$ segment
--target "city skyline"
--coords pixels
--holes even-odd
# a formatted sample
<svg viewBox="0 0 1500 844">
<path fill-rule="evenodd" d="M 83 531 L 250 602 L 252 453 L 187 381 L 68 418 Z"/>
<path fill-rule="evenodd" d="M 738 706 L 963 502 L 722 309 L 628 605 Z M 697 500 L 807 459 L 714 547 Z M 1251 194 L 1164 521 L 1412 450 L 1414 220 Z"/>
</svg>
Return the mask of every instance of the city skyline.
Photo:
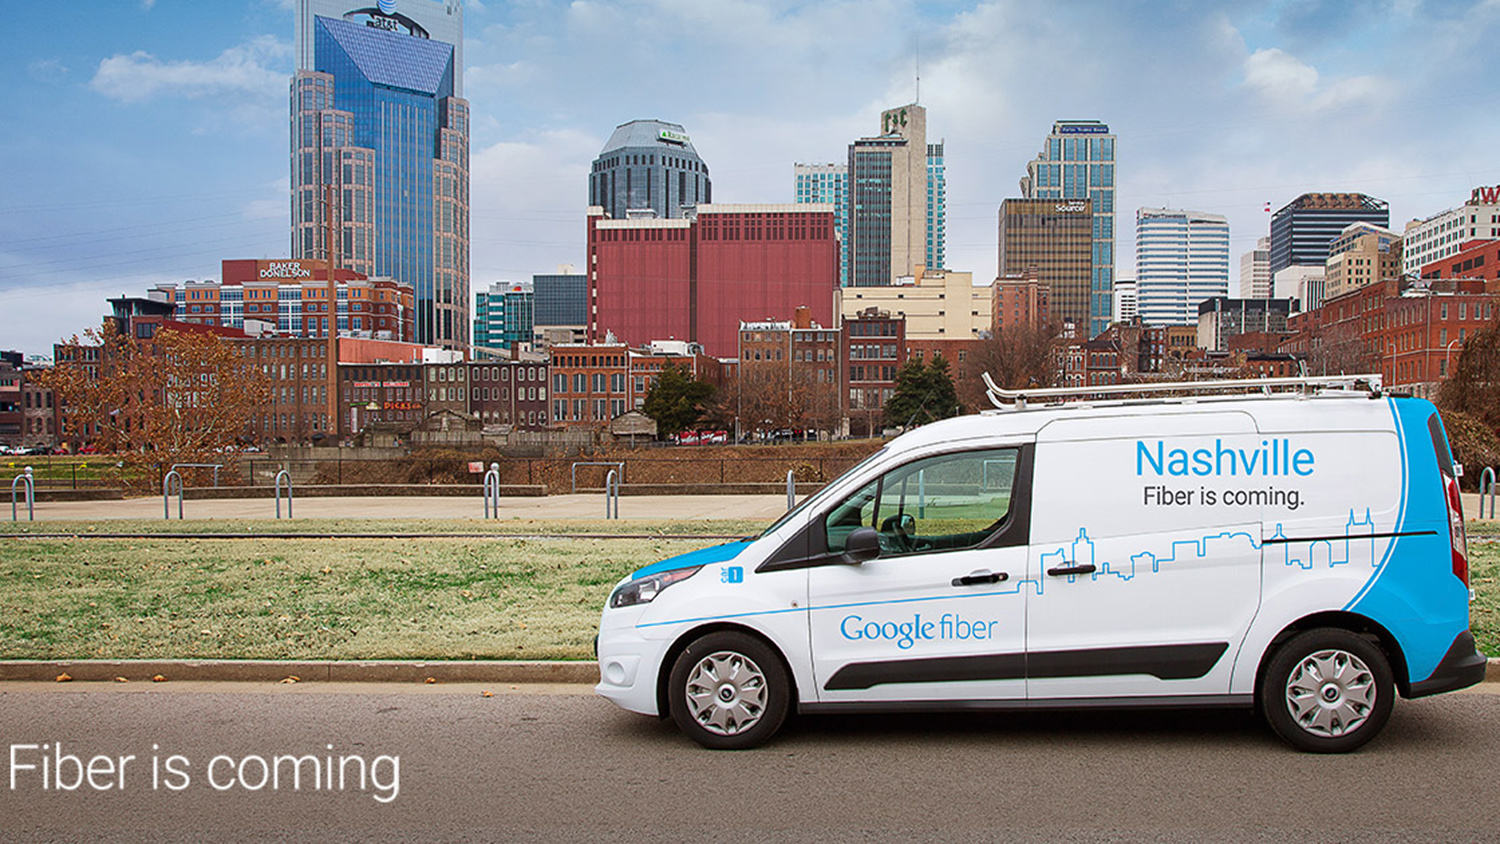
<svg viewBox="0 0 1500 844">
<path fill-rule="evenodd" d="M 567 6 L 467 3 L 465 89 L 473 109 L 473 287 L 523 279 L 584 258 L 588 167 L 617 124 L 652 117 L 689 126 L 699 153 L 713 164 L 717 202 L 791 203 L 795 162 L 839 161 L 849 139 L 865 135 L 884 107 L 915 99 L 920 54 L 921 97 L 947 143 L 947 266 L 986 282 L 995 275 L 994 217 L 1058 119 L 1098 119 L 1131 151 L 1119 179 L 1115 277 L 1128 279 L 1136 207 L 1193 207 L 1229 217 L 1232 256 L 1248 251 L 1269 230 L 1269 213 L 1305 192 L 1363 192 L 1390 202 L 1392 228 L 1462 204 L 1476 186 L 1500 184 L 1500 165 L 1484 146 L 1489 121 L 1485 37 L 1500 28 L 1500 10 L 1491 5 L 1241 3 L 1164 12 L 1146 4 L 1052 4 L 1042 16 L 1024 4 L 882 3 L 765 4 L 583 3 Z M 138 294 L 157 283 L 214 277 L 223 258 L 287 258 L 286 95 L 294 60 L 291 3 L 257 0 L 234 5 L 157 2 L 25 6 L 13 10 L 5 105 L 21 130 L 0 138 L 9 165 L 0 208 L 0 345 L 41 354 L 57 339 L 97 325 L 105 295 Z M 675 71 L 643 78 L 587 71 L 574 57 L 587 54 L 600 67 L 625 67 L 661 52 Z M 1468 129 L 1457 136 L 1423 127 L 1456 118 Z"/>
</svg>

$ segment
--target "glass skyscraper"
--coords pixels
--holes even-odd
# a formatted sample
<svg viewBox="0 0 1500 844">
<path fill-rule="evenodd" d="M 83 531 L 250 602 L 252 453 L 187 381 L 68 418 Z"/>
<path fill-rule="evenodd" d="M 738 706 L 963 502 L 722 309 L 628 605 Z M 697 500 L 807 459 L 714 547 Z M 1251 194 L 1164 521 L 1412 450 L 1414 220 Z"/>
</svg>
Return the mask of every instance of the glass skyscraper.
<svg viewBox="0 0 1500 844">
<path fill-rule="evenodd" d="M 636 120 L 618 126 L 591 167 L 589 182 L 589 205 L 602 207 L 609 218 L 621 220 L 633 215 L 664 219 L 685 217 L 684 209 L 712 202 L 712 187 L 708 168 L 699 157 L 683 127 L 678 124 L 654 120 Z"/>
<path fill-rule="evenodd" d="M 849 286 L 849 253 L 847 235 L 847 222 L 849 210 L 848 195 L 848 166 L 840 164 L 822 164 L 818 165 L 797 163 L 795 167 L 795 202 L 799 204 L 825 204 L 835 206 L 835 232 L 840 244 L 840 286 Z"/>
<path fill-rule="evenodd" d="M 1323 266 L 1329 256 L 1330 245 L 1348 225 L 1358 222 L 1369 223 L 1382 228 L 1389 228 L 1389 208 L 1387 202 L 1359 193 L 1310 193 L 1301 195 L 1274 213 L 1270 225 L 1269 270 L 1273 275 L 1289 266 Z"/>
<path fill-rule="evenodd" d="M 1092 120 L 1061 120 L 1055 122 L 1041 152 L 1027 167 L 1027 174 L 1021 181 L 1022 197 L 1030 199 L 1090 200 L 1093 214 L 1093 234 L 1091 288 L 1089 312 L 1089 337 L 1097 336 L 1108 327 L 1113 311 L 1116 137 L 1103 122 Z"/>
<path fill-rule="evenodd" d="M 945 269 L 945 251 L 946 185 L 943 141 L 933 144 L 927 144 L 927 201 L 926 224 L 926 267 L 933 269 Z"/>
<path fill-rule="evenodd" d="M 383 0 L 377 7 L 351 0 L 297 0 L 297 71 L 291 85 L 292 256 L 326 260 L 324 189 L 331 185 L 336 264 L 376 277 L 389 277 L 414 286 L 416 342 L 456 349 L 467 349 L 470 340 L 468 103 L 462 99 L 462 6 L 460 0 Z"/>
<path fill-rule="evenodd" d="M 476 294 L 473 344 L 476 348 L 497 349 L 509 349 L 518 344 L 532 342 L 534 311 L 534 289 L 531 281 L 517 282 L 496 282 L 487 292 L 481 291 Z"/>
</svg>

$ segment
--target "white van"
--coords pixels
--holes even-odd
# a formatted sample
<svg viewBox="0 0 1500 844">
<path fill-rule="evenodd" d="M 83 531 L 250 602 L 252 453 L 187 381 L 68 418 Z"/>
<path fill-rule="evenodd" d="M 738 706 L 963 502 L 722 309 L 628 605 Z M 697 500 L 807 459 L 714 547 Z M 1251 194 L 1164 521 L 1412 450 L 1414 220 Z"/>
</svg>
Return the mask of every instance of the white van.
<svg viewBox="0 0 1500 844">
<path fill-rule="evenodd" d="M 929 424 L 899 437 L 778 520 L 758 537 L 685 554 L 636 571 L 616 586 L 601 617 L 598 693 L 633 712 L 671 716 L 693 739 L 711 748 L 746 748 L 768 740 L 790 712 L 1126 706 L 1257 706 L 1281 737 L 1304 751 L 1342 752 L 1361 746 L 1383 728 L 1397 693 L 1410 698 L 1458 689 L 1483 680 L 1486 664 L 1470 633 L 1466 547 L 1455 467 L 1438 412 L 1425 400 L 1382 394 L 1378 376 L 1121 387 L 1163 398 L 1108 400 L 1111 388 L 1090 388 L 1088 401 L 1055 404 L 1068 390 L 990 391 L 1000 410 Z"/>
</svg>

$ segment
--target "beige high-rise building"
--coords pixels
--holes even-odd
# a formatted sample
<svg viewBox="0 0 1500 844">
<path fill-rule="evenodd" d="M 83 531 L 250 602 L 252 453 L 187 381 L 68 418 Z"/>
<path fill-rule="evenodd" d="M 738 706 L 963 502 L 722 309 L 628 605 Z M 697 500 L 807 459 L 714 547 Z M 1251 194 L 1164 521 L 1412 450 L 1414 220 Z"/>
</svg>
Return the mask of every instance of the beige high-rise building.
<svg viewBox="0 0 1500 844">
<path fill-rule="evenodd" d="M 916 268 L 927 263 L 928 186 L 929 182 L 925 107 L 910 104 L 881 112 L 880 135 L 856 140 L 849 148 L 849 240 L 846 248 L 851 251 L 850 285 L 855 286 L 893 285 L 899 278 L 916 275 Z"/>
<path fill-rule="evenodd" d="M 1248 298 L 1265 299 L 1271 297 L 1270 246 L 1270 237 L 1262 237 L 1257 240 L 1255 248 L 1241 255 L 1239 289 L 1239 298 Z"/>
<path fill-rule="evenodd" d="M 1324 301 L 1339 297 L 1372 283 L 1399 277 L 1402 271 L 1402 237 L 1391 230 L 1368 223 L 1359 222 L 1350 225 L 1330 244 L 1330 255 L 1326 262 L 1326 284 Z"/>
</svg>

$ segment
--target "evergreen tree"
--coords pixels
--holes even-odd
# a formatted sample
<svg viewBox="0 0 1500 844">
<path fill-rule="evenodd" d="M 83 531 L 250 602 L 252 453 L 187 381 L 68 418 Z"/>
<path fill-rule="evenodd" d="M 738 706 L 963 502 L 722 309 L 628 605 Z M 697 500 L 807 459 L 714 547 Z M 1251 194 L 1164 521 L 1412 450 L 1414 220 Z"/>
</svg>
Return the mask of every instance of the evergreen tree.
<svg viewBox="0 0 1500 844">
<path fill-rule="evenodd" d="M 910 360 L 898 371 L 894 393 L 884 408 L 886 424 L 907 428 L 913 428 L 933 421 L 958 415 L 962 411 L 946 360 L 941 354 L 935 354 L 930 363 L 925 364 L 919 360 Z"/>
<path fill-rule="evenodd" d="M 686 370 L 669 361 L 663 368 L 648 393 L 642 407 L 642 412 L 657 422 L 659 436 L 668 437 L 688 429 L 698 422 L 713 399 L 715 388 L 710 384 L 696 379 Z"/>
</svg>

